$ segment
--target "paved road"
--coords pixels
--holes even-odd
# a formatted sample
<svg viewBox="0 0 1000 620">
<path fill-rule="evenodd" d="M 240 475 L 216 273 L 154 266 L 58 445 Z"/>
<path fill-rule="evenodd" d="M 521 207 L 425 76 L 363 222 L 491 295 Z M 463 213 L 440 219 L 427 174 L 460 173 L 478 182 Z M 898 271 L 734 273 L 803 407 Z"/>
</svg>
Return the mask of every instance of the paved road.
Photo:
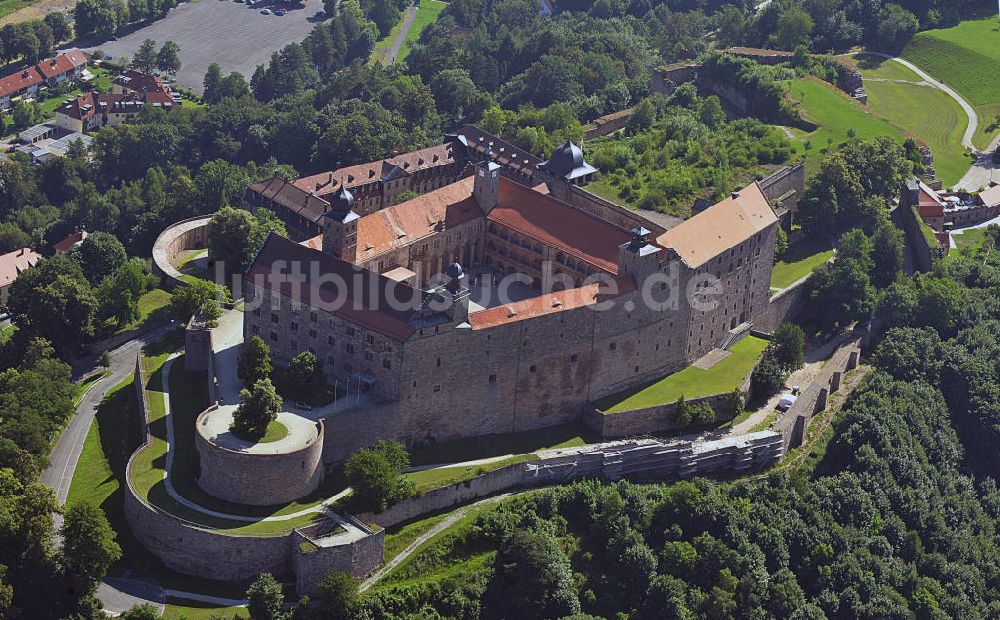
<svg viewBox="0 0 1000 620">
<path fill-rule="evenodd" d="M 416 4 L 410 6 L 407 10 L 402 27 L 393 42 L 387 54 L 385 64 L 390 65 L 394 63 L 397 57 L 408 32 L 414 21 L 418 5 Z"/>
<path fill-rule="evenodd" d="M 54 489 L 59 503 L 65 503 L 71 481 L 87 434 L 97 409 L 107 392 L 133 372 L 137 353 L 145 345 L 158 339 L 172 329 L 174 325 L 166 325 L 141 336 L 124 344 L 110 352 L 111 364 L 108 370 L 112 373 L 97 381 L 82 398 L 76 411 L 57 441 L 49 456 L 49 465 L 41 474 L 42 483 Z M 57 514 L 57 525 L 61 525 L 61 519 Z M 76 374 L 80 374 L 81 368 L 77 367 Z M 88 370 L 92 371 L 97 369 L 93 366 Z"/>
<path fill-rule="evenodd" d="M 962 138 L 962 144 L 976 155 L 976 162 L 954 187 L 974 191 L 987 185 L 994 180 L 1000 180 L 1000 165 L 994 164 L 991 159 L 990 154 L 1000 146 L 1000 135 L 996 136 L 985 152 L 981 151 L 974 146 L 972 138 L 978 128 L 979 118 L 973 107 L 951 87 L 938 81 L 914 64 L 902 58 L 878 52 L 867 51 L 862 53 L 896 61 L 913 71 L 924 80 L 923 84 L 941 90 L 953 98 L 962 108 L 968 118 L 968 123 Z"/>
</svg>

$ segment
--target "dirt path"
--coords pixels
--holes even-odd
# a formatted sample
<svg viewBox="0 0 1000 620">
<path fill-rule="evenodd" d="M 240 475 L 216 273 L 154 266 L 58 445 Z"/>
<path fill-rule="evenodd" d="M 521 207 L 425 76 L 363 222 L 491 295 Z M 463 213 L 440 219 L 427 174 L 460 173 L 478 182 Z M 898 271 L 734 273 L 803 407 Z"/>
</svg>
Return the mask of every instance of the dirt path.
<svg viewBox="0 0 1000 620">
<path fill-rule="evenodd" d="M 26 7 L 0 18 L 0 26 L 42 19 L 46 14 L 54 12 L 60 12 L 65 13 L 74 9 L 75 5 L 75 0 L 42 0 L 30 6 Z"/>
</svg>

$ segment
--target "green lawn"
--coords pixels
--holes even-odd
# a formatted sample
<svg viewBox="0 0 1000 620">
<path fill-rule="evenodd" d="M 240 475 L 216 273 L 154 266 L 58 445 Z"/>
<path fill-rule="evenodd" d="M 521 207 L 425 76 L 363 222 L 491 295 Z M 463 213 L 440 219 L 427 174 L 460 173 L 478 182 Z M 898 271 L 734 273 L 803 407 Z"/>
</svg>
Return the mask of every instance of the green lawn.
<svg viewBox="0 0 1000 620">
<path fill-rule="evenodd" d="M 603 399 L 596 404 L 599 409 L 608 413 L 615 413 L 640 409 L 675 402 L 682 396 L 689 399 L 730 392 L 738 387 L 749 373 L 768 344 L 767 340 L 748 335 L 730 348 L 731 354 L 707 370 L 690 366 L 650 383 Z"/>
<path fill-rule="evenodd" d="M 6 344 L 17 330 L 17 326 L 11 324 L 4 327 L 0 328 L 0 345 Z"/>
<path fill-rule="evenodd" d="M 162 289 L 156 288 L 145 293 L 139 298 L 138 305 L 139 315 L 137 319 L 115 329 L 113 333 L 118 333 L 142 327 L 143 325 L 168 318 L 169 313 L 170 293 Z"/>
<path fill-rule="evenodd" d="M 414 481 L 417 492 L 425 492 L 436 488 L 469 480 L 479 475 L 507 466 L 536 458 L 535 454 L 522 454 L 498 461 L 484 464 L 465 467 L 447 467 L 424 470 L 405 474 L 406 477 Z"/>
<path fill-rule="evenodd" d="M 411 45 L 417 41 L 424 29 L 437 20 L 441 13 L 449 4 L 438 0 L 420 0 L 419 6 L 417 10 L 412 24 L 401 46 L 397 57 L 397 61 L 405 60 L 409 53 Z"/>
<path fill-rule="evenodd" d="M 806 239 L 789 247 L 781 259 L 776 261 L 772 269 L 770 285 L 772 289 L 782 289 L 789 286 L 812 271 L 816 267 L 828 261 L 833 255 L 833 251 L 827 242 L 813 239 Z"/>
<path fill-rule="evenodd" d="M 951 237 L 955 243 L 957 249 L 961 250 L 977 247 L 986 235 L 986 228 L 969 228 L 957 234 L 953 231 Z"/>
<path fill-rule="evenodd" d="M 974 144 L 980 148 L 985 148 L 990 140 L 1000 129 L 1000 32 L 995 11 L 990 10 L 986 18 L 963 21 L 954 27 L 918 32 L 900 54 L 940 81 L 952 87 L 975 108 L 980 120 L 980 125 L 973 137 Z"/>
<path fill-rule="evenodd" d="M 0 17 L 4 17 L 21 9 L 30 6 L 36 2 L 36 0 L 0 0 Z"/>
<path fill-rule="evenodd" d="M 245 607 L 219 607 L 214 604 L 173 597 L 166 597 L 162 620 L 218 620 L 240 617 L 246 617 L 247 611 Z"/>
<path fill-rule="evenodd" d="M 898 61 L 871 54 L 858 54 L 847 58 L 853 59 L 865 78 L 897 79 L 916 82 L 922 79 L 913 71 Z"/>
<path fill-rule="evenodd" d="M 903 132 L 887 120 L 866 112 L 862 106 L 844 93 L 828 83 L 813 77 L 785 82 L 789 98 L 797 103 L 803 116 L 817 124 L 819 129 L 808 133 L 795 128 L 791 129 L 793 143 L 805 158 L 807 177 L 814 173 L 831 148 L 836 149 L 852 139 L 866 140 L 887 134 L 903 140 Z"/>
<path fill-rule="evenodd" d="M 80 83 L 79 87 L 70 92 L 63 95 L 49 97 L 39 102 L 40 108 L 46 121 L 54 118 L 55 109 L 59 107 L 66 99 L 78 97 L 84 93 L 95 90 L 102 91 L 110 91 L 113 78 L 107 69 L 101 68 L 88 67 L 88 70 L 96 76 L 90 83 Z M 13 132 L 13 116 L 5 113 L 2 128 L 0 128 L 0 135 L 6 135 Z M 0 18 L 4 15 L 2 5 L 13 0 L 0 0 Z M 21 6 L 28 6 L 34 2 L 23 2 Z"/>
<path fill-rule="evenodd" d="M 937 176 L 946 187 L 956 184 L 968 170 L 972 163 L 962 144 L 962 136 L 968 124 L 967 116 L 955 100 L 940 90 L 926 86 L 894 82 L 878 82 L 870 81 L 866 83 L 869 110 L 885 118 L 911 135 L 927 143 L 934 155 L 934 164 Z"/>
<path fill-rule="evenodd" d="M 288 435 L 288 428 L 283 424 L 273 420 L 268 426 L 263 437 L 259 441 L 259 443 L 268 443 L 277 441 L 284 438 Z"/>
<path fill-rule="evenodd" d="M 547 449 L 580 446 L 600 440 L 590 429 L 581 423 L 569 423 L 526 432 L 488 435 L 451 442 L 443 442 L 430 447 L 416 450 L 411 454 L 410 462 L 412 466 L 460 462 L 510 454 L 525 454 Z"/>
</svg>

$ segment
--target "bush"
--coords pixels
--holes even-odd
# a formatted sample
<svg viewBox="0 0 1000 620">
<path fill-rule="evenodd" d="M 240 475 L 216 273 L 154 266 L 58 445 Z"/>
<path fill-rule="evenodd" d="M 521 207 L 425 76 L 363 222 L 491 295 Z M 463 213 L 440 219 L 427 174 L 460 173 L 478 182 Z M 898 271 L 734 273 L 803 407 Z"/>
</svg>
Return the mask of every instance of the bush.
<svg viewBox="0 0 1000 620">
<path fill-rule="evenodd" d="M 787 378 L 787 373 L 769 348 L 752 373 L 750 390 L 754 399 L 765 400 L 782 389 Z"/>
<path fill-rule="evenodd" d="M 415 494 L 415 486 L 413 481 L 402 476 L 402 471 L 409 466 L 409 456 L 402 444 L 391 440 L 380 440 L 373 446 L 358 450 L 345 463 L 344 474 L 353 491 L 353 496 L 362 508 L 382 512 L 391 505 Z"/>
<path fill-rule="evenodd" d="M 791 323 L 784 323 L 774 332 L 771 345 L 775 359 L 787 373 L 803 367 L 805 335 L 801 327 Z"/>
</svg>

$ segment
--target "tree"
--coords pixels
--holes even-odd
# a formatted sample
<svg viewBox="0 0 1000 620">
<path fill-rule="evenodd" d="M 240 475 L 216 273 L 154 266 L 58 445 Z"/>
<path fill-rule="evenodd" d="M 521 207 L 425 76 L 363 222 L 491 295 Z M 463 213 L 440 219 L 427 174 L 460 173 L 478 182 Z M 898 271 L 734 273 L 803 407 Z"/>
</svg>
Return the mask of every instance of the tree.
<svg viewBox="0 0 1000 620">
<path fill-rule="evenodd" d="M 259 379 L 251 388 L 243 388 L 240 393 L 240 403 L 233 415 L 233 423 L 230 430 L 241 437 L 251 441 L 256 441 L 263 437 L 269 424 L 275 420 L 278 412 L 281 408 L 282 402 L 269 378 Z"/>
<path fill-rule="evenodd" d="M 918 328 L 910 327 L 894 327 L 888 331 L 876 348 L 872 357 L 873 362 L 876 367 L 889 373 L 897 379 L 910 382 L 920 380 L 936 385 L 940 379 L 940 372 L 942 365 L 942 341 L 937 332 L 929 327 Z"/>
<path fill-rule="evenodd" d="M 156 41 L 152 39 L 147 38 L 139 46 L 133 56 L 132 60 L 132 64 L 139 70 L 146 73 L 151 73 L 157 68 L 157 58 Z"/>
<path fill-rule="evenodd" d="M 104 278 L 96 292 L 100 307 L 100 316 L 104 318 L 114 318 L 119 326 L 124 326 L 140 317 L 139 300 L 146 288 L 146 277 L 141 264 L 138 260 L 133 259 L 126 262 L 117 269 L 114 274 Z"/>
<path fill-rule="evenodd" d="M 792 323 L 784 323 L 777 328 L 772 337 L 771 343 L 776 361 L 788 372 L 796 370 L 803 366 L 805 335 L 801 327 Z"/>
<path fill-rule="evenodd" d="M 93 322 L 97 307 L 97 300 L 77 262 L 65 256 L 57 256 L 41 262 L 37 265 L 21 273 L 11 286 L 8 304 L 16 324 L 29 335 L 45 337 L 59 350 L 65 351 L 93 335 Z"/>
<path fill-rule="evenodd" d="M 518 529 L 509 540 L 500 546 L 495 558 L 493 576 L 486 596 L 500 617 L 519 618 L 527 620 L 557 618 L 580 612 L 580 603 L 573 580 L 573 572 L 568 558 L 552 534 L 542 531 Z"/>
<path fill-rule="evenodd" d="M 288 390 L 298 398 L 303 398 L 310 394 L 320 392 L 325 387 L 325 376 L 323 372 L 322 364 L 319 359 L 313 352 L 303 351 L 295 356 L 290 362 L 286 377 Z"/>
<path fill-rule="evenodd" d="M 644 98 L 634 108 L 628 122 L 628 127 L 630 131 L 637 132 L 650 128 L 656 119 L 656 111 L 649 98 Z"/>
<path fill-rule="evenodd" d="M 88 281 L 95 286 L 101 282 L 104 278 L 113 274 L 124 264 L 127 258 L 127 254 L 123 245 L 115 236 L 105 232 L 98 231 L 90 234 L 78 247 L 73 249 L 70 254 L 80 265 Z"/>
<path fill-rule="evenodd" d="M 353 608 L 358 599 L 359 589 L 359 583 L 349 574 L 344 572 L 331 570 L 325 574 L 319 585 L 321 596 L 323 616 L 332 620 L 349 620 L 355 617 L 353 613 Z"/>
<path fill-rule="evenodd" d="M 776 238 L 774 254 L 775 260 L 780 259 L 788 249 L 789 246 L 787 233 L 780 224 L 776 229 Z"/>
<path fill-rule="evenodd" d="M 876 297 L 867 272 L 857 259 L 838 258 L 832 265 L 826 264 L 817 268 L 811 280 L 812 289 L 810 293 L 812 315 L 824 327 L 830 327 L 836 324 L 845 325 L 853 321 L 867 319 L 874 309 Z"/>
<path fill-rule="evenodd" d="M 0 254 L 5 254 L 24 247 L 30 247 L 32 243 L 32 236 L 22 230 L 14 222 L 4 222 L 0 224 Z"/>
<path fill-rule="evenodd" d="M 750 390 L 752 398 L 759 401 L 765 400 L 779 391 L 783 388 L 788 375 L 773 355 L 765 353 L 752 372 Z"/>
<path fill-rule="evenodd" d="M 284 598 L 281 584 L 269 573 L 262 573 L 251 583 L 247 590 L 247 607 L 251 620 L 281 620 L 288 616 L 282 609 Z"/>
<path fill-rule="evenodd" d="M 62 533 L 63 544 L 60 553 L 60 562 L 67 577 L 83 592 L 92 593 L 111 565 L 122 557 L 121 548 L 115 540 L 115 533 L 102 510 L 86 502 L 80 502 L 71 505 L 65 512 Z"/>
<path fill-rule="evenodd" d="M 170 306 L 173 314 L 179 321 L 186 322 L 195 314 L 206 309 L 212 310 L 212 302 L 216 303 L 214 308 L 218 309 L 218 300 L 224 296 L 223 289 L 214 283 L 205 280 L 195 279 L 175 289 L 171 297 Z"/>
<path fill-rule="evenodd" d="M 876 40 L 872 42 L 888 51 L 896 51 L 902 49 L 910 40 L 920 27 L 919 21 L 915 15 L 898 4 L 890 3 L 884 7 L 879 15 Z"/>
<path fill-rule="evenodd" d="M 809 36 L 814 26 L 813 21 L 809 14 L 803 9 L 794 6 L 783 11 L 778 19 L 777 28 L 770 41 L 777 49 L 792 50 L 801 45 L 807 45 L 809 41 Z"/>
<path fill-rule="evenodd" d="M 63 12 L 55 11 L 46 14 L 43 20 L 51 29 L 53 38 L 57 42 L 69 40 L 72 36 L 72 29 Z"/>
<path fill-rule="evenodd" d="M 227 206 L 218 210 L 209 222 L 209 254 L 210 260 L 224 265 L 228 273 L 239 273 L 248 268 L 253 258 L 262 246 L 269 232 L 273 231 L 284 236 L 286 232 L 284 224 L 268 209 L 260 209 L 255 213 Z"/>
<path fill-rule="evenodd" d="M 872 257 L 873 247 L 871 240 L 865 235 L 864 231 L 858 228 L 855 228 L 841 235 L 837 245 L 837 256 L 841 259 L 855 259 L 866 272 L 870 272 L 874 266 Z"/>
<path fill-rule="evenodd" d="M 409 457 L 404 447 L 397 441 L 380 440 L 374 445 L 357 451 L 349 457 L 344 466 L 345 477 L 352 488 L 354 495 L 362 505 L 378 512 L 385 510 L 388 506 L 413 494 L 414 490 L 413 481 L 401 475 L 402 470 L 409 466 Z"/>
<path fill-rule="evenodd" d="M 215 103 L 221 98 L 219 95 L 219 89 L 223 78 L 220 66 L 216 63 L 211 63 L 208 68 L 203 79 L 203 91 L 202 98 L 205 103 Z"/>
<path fill-rule="evenodd" d="M 878 225 L 873 233 L 872 240 L 872 260 L 874 264 L 872 271 L 872 280 L 874 285 L 879 288 L 884 288 L 890 285 L 903 270 L 904 266 L 904 240 L 902 232 L 890 223 L 884 222 Z"/>
<path fill-rule="evenodd" d="M 151 603 L 143 603 L 135 605 L 117 617 L 122 620 L 160 620 L 161 616 L 156 606 Z"/>
<path fill-rule="evenodd" d="M 252 385 L 261 379 L 269 377 L 272 370 L 272 366 L 269 348 L 262 338 L 253 335 L 246 344 L 239 357 L 237 375 L 246 385 Z"/>
<path fill-rule="evenodd" d="M 179 45 L 175 42 L 167 40 L 162 46 L 156 56 L 156 67 L 165 73 L 175 74 L 180 70 L 182 65 L 179 55 L 180 49 Z"/>
<path fill-rule="evenodd" d="M 94 35 L 103 39 L 111 37 L 115 31 L 128 24 L 128 8 L 123 0 L 80 0 L 76 5 L 74 13 L 76 33 L 81 36 Z"/>
</svg>

